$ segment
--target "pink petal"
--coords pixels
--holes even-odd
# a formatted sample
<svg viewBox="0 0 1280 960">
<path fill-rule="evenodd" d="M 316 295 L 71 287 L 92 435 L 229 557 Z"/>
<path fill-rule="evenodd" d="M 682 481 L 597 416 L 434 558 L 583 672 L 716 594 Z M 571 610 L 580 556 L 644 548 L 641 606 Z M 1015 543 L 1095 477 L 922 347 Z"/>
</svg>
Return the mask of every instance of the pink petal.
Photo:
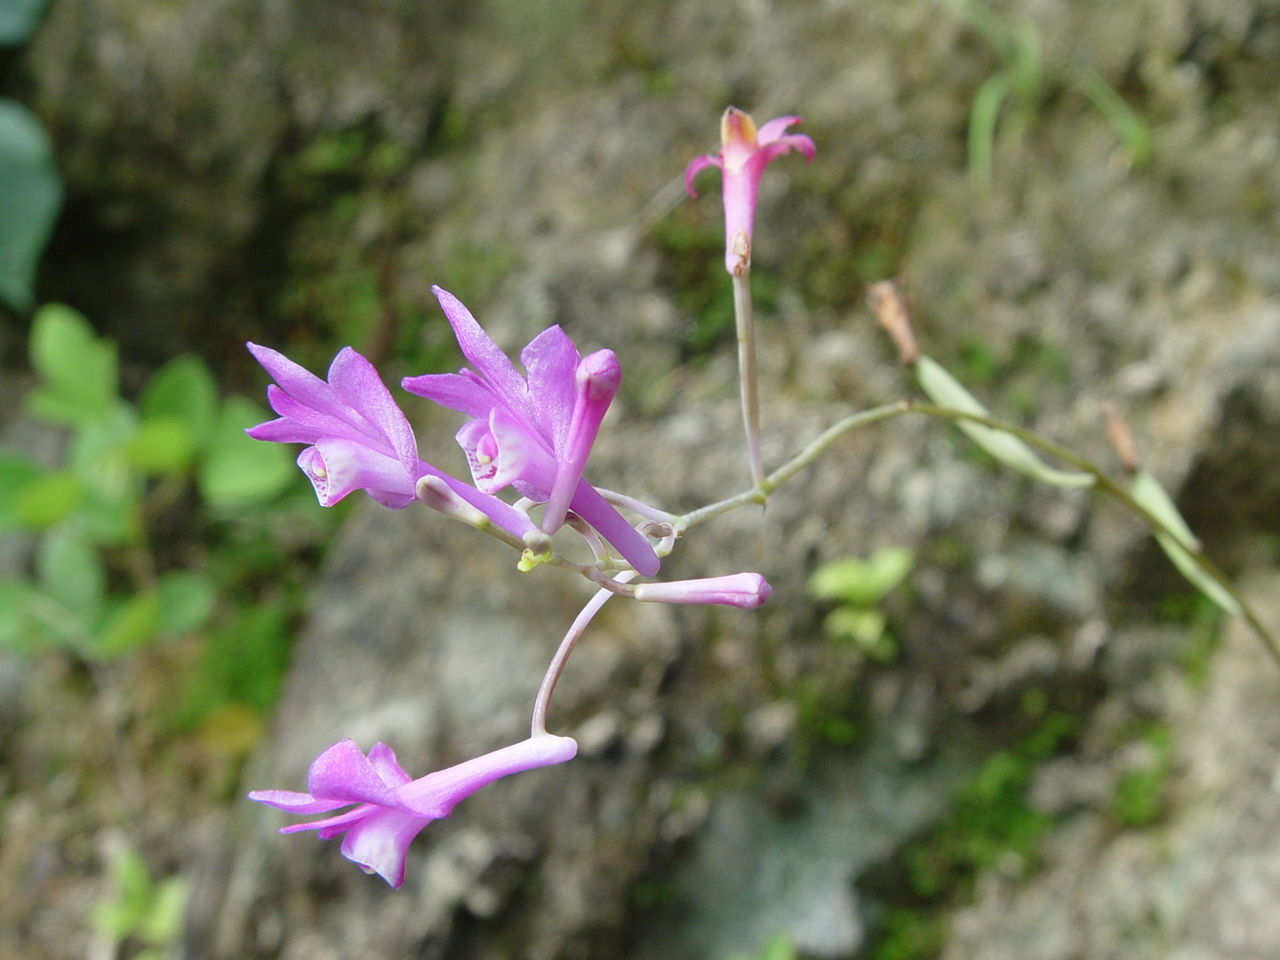
<svg viewBox="0 0 1280 960">
<path fill-rule="evenodd" d="M 484 384 L 473 378 L 458 374 L 429 374 L 415 377 L 406 377 L 401 382 L 402 388 L 415 395 L 425 398 L 446 408 L 480 419 L 487 419 L 489 411 L 497 400 L 492 390 Z"/>
<path fill-rule="evenodd" d="M 484 331 L 464 305 L 450 293 L 434 285 L 432 290 L 450 323 L 462 353 L 486 382 L 511 409 L 524 413 L 528 411 L 528 396 L 526 384 L 507 357 Z"/>
<path fill-rule="evenodd" d="M 361 751 L 352 739 L 343 739 L 320 754 L 312 763 L 308 772 L 308 790 L 315 799 L 368 803 L 383 806 L 395 804 L 392 788 L 382 779 L 373 763 Z"/>
<path fill-rule="evenodd" d="M 337 354 L 331 364 L 328 374 L 329 383 L 338 399 L 370 421 L 389 445 L 393 453 L 407 470 L 417 459 L 416 441 L 407 420 L 369 360 L 347 346 Z"/>
<path fill-rule="evenodd" d="M 398 790 L 398 797 L 405 807 L 425 817 L 440 818 L 448 816 L 456 804 L 485 785 L 508 775 L 568 761 L 577 754 L 577 743 L 571 738 L 543 734 L 433 773 L 413 781 Z"/>
<path fill-rule="evenodd" d="M 369 872 L 375 872 L 395 889 L 403 884 L 408 849 L 412 841 L 431 820 L 427 818 L 389 810 L 377 811 L 353 824 L 348 830 L 340 848 L 343 855 Z"/>
<path fill-rule="evenodd" d="M 757 144 L 762 147 L 776 140 L 783 135 L 788 127 L 802 122 L 802 117 L 793 115 L 778 117 L 770 120 L 760 126 L 757 133 Z"/>
<path fill-rule="evenodd" d="M 309 794 L 282 790 L 261 790 L 250 792 L 247 798 L 293 814 L 309 814 L 327 812 L 346 805 L 349 801 L 335 800 L 317 800 Z"/>
<path fill-rule="evenodd" d="M 680 604 L 713 604 L 734 606 L 746 609 L 754 609 L 766 602 L 772 593 L 772 589 L 763 576 L 757 573 L 740 573 L 732 575 L 691 580 L 640 584 L 635 587 L 635 599 L 642 601 L 651 601 Z"/>
<path fill-rule="evenodd" d="M 605 349 L 592 354 L 580 362 L 574 376 L 574 396 L 567 440 L 557 448 L 557 468 L 553 485 L 547 500 L 542 527 L 545 532 L 552 533 L 563 524 L 569 503 L 583 472 L 602 421 L 620 385 L 621 371 L 619 362 L 613 351 Z"/>
<path fill-rule="evenodd" d="M 490 414 L 489 433 L 497 448 L 492 466 L 497 469 L 489 482 L 491 489 L 486 490 L 477 483 L 477 487 L 492 494 L 511 484 L 522 495 L 538 501 L 545 500 L 555 479 L 556 463 L 547 443 L 534 431 L 504 408 L 495 407 Z"/>
<path fill-rule="evenodd" d="M 716 155 L 700 155 L 693 158 L 686 167 L 684 174 L 685 189 L 690 197 L 696 197 L 697 194 L 693 186 L 693 179 L 696 174 L 707 166 L 715 166 L 723 169 L 723 161 Z"/>
<path fill-rule="evenodd" d="M 647 538 L 634 529 L 600 493 L 584 479 L 579 482 L 569 507 L 592 527 L 613 546 L 624 559 L 642 575 L 651 576 L 656 574 L 660 566 L 660 562 Z"/>
<path fill-rule="evenodd" d="M 413 779 L 399 765 L 393 749 L 382 742 L 376 742 L 369 752 L 368 759 L 381 779 L 389 787 L 397 787 L 409 782 Z"/>
<path fill-rule="evenodd" d="M 248 342 L 246 346 L 254 357 L 282 388 L 300 402 L 319 410 L 341 416 L 342 408 L 327 383 L 275 350 Z"/>
<path fill-rule="evenodd" d="M 533 339 L 521 352 L 521 360 L 528 374 L 528 391 L 534 424 L 550 443 L 557 455 L 564 447 L 574 403 L 574 379 L 580 356 L 572 340 L 556 325 L 545 330 Z"/>
<path fill-rule="evenodd" d="M 272 384 L 267 387 L 268 400 L 274 410 L 280 415 L 280 419 L 269 421 L 247 429 L 246 433 L 255 439 L 279 442 L 295 442 L 312 443 L 324 436 L 335 436 L 366 444 L 370 442 L 370 425 L 352 411 L 347 412 L 353 416 L 341 418 L 330 413 L 317 410 L 298 401 L 278 386 Z M 388 445 L 386 453 L 392 453 Z"/>
</svg>

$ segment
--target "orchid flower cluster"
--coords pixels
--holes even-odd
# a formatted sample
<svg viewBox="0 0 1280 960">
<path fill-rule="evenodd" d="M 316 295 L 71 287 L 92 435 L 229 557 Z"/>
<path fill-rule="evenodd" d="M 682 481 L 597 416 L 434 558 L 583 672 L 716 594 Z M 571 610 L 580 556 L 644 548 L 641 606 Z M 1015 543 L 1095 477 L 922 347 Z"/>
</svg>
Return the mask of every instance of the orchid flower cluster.
<svg viewBox="0 0 1280 960">
<path fill-rule="evenodd" d="M 338 352 L 324 381 L 272 349 L 249 343 L 251 353 L 275 380 L 266 393 L 277 418 L 247 430 L 257 440 L 304 444 L 297 462 L 325 507 L 360 489 L 390 510 L 418 503 L 494 536 L 520 551 L 519 570 L 550 564 L 579 573 L 599 587 L 574 620 L 549 663 L 535 698 L 529 738 L 415 780 L 402 770 L 391 748 L 378 742 L 366 754 L 350 739 L 321 752 L 309 769 L 306 792 L 255 790 L 250 798 L 292 814 L 328 816 L 282 828 L 285 833 L 315 829 L 323 839 L 343 835 L 341 854 L 396 887 L 403 883 L 408 846 L 422 829 L 481 787 L 506 775 L 567 762 L 578 752 L 574 739 L 547 732 L 551 695 L 576 643 L 603 604 L 614 595 L 650 602 L 760 607 L 772 591 L 762 574 L 748 571 L 680 581 L 657 580 L 662 560 L 692 525 L 765 498 L 781 484 L 814 462 L 838 438 L 852 429 L 911 413 L 951 421 L 999 463 L 1044 483 L 1066 488 L 1090 488 L 1110 496 L 1143 521 L 1186 579 L 1227 612 L 1244 617 L 1280 665 L 1280 646 L 1238 592 L 1207 558 L 1164 489 L 1138 463 L 1126 430 L 1114 416 L 1108 429 L 1130 481 L 1113 479 L 1099 467 L 1050 441 L 995 417 L 947 371 L 918 348 L 902 297 L 890 281 L 869 290 L 871 307 L 931 404 L 904 400 L 857 412 L 830 426 L 791 459 L 766 476 L 762 462 L 750 277 L 755 212 L 760 179 L 771 161 L 793 150 L 812 160 L 816 148 L 808 136 L 787 132 L 801 118 L 781 116 L 757 128 L 749 115 L 731 106 L 722 117 L 720 150 L 690 161 L 684 183 L 692 196 L 694 176 L 708 166 L 722 171 L 726 269 L 731 279 L 738 335 L 740 395 L 752 487 L 743 492 L 680 516 L 592 484 L 585 475 L 592 448 L 621 382 L 620 359 L 607 348 L 583 357 L 558 325 L 539 333 L 520 353 L 523 376 L 454 294 L 432 287 L 468 365 L 456 373 L 405 377 L 402 389 L 466 417 L 455 437 L 469 466 L 470 482 L 422 460 L 409 422 L 369 361 L 348 347 Z M 553 550 L 551 536 L 565 526 L 577 533 L 595 558 L 589 563 L 573 562 Z"/>
<path fill-rule="evenodd" d="M 343 835 L 341 854 L 396 887 L 403 883 L 408 846 L 418 833 L 480 787 L 509 774 L 566 762 L 577 754 L 575 740 L 547 732 L 549 701 L 573 647 L 603 603 L 615 594 L 650 602 L 758 607 L 770 597 L 771 587 L 759 572 L 742 572 L 684 581 L 653 580 L 678 535 L 674 515 L 630 497 L 596 487 L 584 475 L 595 439 L 621 382 L 621 364 L 608 348 L 583 356 L 559 325 L 542 331 L 520 351 L 523 376 L 457 297 L 438 287 L 432 289 L 469 365 L 458 372 L 404 378 L 402 389 L 466 417 L 455 437 L 469 467 L 470 481 L 458 478 L 421 458 L 409 421 L 370 362 L 348 346 L 335 355 L 325 381 L 271 348 L 250 343 L 247 348 L 273 379 L 266 396 L 277 417 L 247 430 L 257 440 L 305 445 L 296 462 L 326 508 L 361 489 L 384 508 L 403 509 L 416 502 L 491 534 L 519 550 L 521 571 L 549 563 L 577 571 L 599 586 L 556 650 L 535 699 L 529 738 L 416 780 L 403 770 L 390 746 L 377 742 L 366 754 L 349 738 L 332 745 L 315 759 L 308 772 L 307 791 L 258 790 L 249 798 L 292 814 L 328 814 L 320 819 L 286 826 L 281 832 L 315 830 L 323 839 Z M 811 140 L 781 133 L 799 118 L 785 117 L 765 124 L 758 135 L 748 115 L 730 108 L 724 119 L 725 142 L 720 156 L 695 159 L 687 174 L 712 163 L 725 171 L 727 263 L 734 276 L 745 275 L 748 266 L 756 188 L 768 160 L 793 147 L 812 157 Z M 566 525 L 579 534 L 592 552 L 593 563 L 576 564 L 553 552 L 551 536 Z M 519 499 L 509 502 L 501 496 L 509 490 Z"/>
</svg>

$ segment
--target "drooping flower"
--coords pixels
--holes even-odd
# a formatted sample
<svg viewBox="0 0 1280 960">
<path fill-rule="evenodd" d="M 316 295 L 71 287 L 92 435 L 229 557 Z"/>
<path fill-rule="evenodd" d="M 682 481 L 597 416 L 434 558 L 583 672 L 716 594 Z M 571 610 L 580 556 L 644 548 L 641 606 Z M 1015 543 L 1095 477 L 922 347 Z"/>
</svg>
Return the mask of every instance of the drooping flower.
<svg viewBox="0 0 1280 960">
<path fill-rule="evenodd" d="M 734 606 L 746 609 L 754 609 L 765 603 L 771 595 L 772 588 L 761 574 L 749 572 L 730 575 L 690 580 L 644 583 L 634 587 L 635 600 L 680 604 L 712 604 Z"/>
<path fill-rule="evenodd" d="M 248 798 L 294 814 L 326 813 L 354 804 L 353 808 L 332 817 L 283 827 L 281 834 L 315 829 L 323 840 L 345 833 L 340 850 L 343 856 L 397 888 L 403 883 L 407 850 L 414 837 L 433 820 L 447 817 L 458 802 L 491 782 L 511 774 L 568 761 L 576 755 L 577 743 L 571 738 L 543 734 L 414 780 L 400 767 L 391 748 L 377 742 L 366 757 L 350 738 L 338 742 L 319 755 L 308 770 L 308 793 L 269 789 L 251 792 Z"/>
<path fill-rule="evenodd" d="M 327 383 L 273 349 L 250 343 L 246 347 L 276 382 L 267 388 L 268 401 L 279 417 L 247 429 L 252 438 L 266 441 L 308 444 L 298 457 L 298 465 L 311 482 L 322 506 L 331 506 L 360 488 L 382 505 L 399 510 L 415 500 L 415 482 L 423 476 L 438 476 L 458 495 L 517 538 L 533 527 L 527 517 L 495 497 L 487 496 L 419 458 L 413 430 L 369 361 L 349 347 L 341 349 L 329 367 Z"/>
<path fill-rule="evenodd" d="M 722 116 L 721 127 L 722 145 L 715 155 L 698 155 L 685 168 L 685 187 L 690 196 L 696 196 L 692 179 L 703 167 L 716 166 L 723 171 L 723 194 L 725 213 L 725 266 L 731 276 L 744 276 L 750 267 L 754 214 L 760 180 L 766 167 L 773 159 L 794 149 L 811 161 L 816 149 L 812 139 L 802 134 L 786 134 L 787 128 L 802 121 L 799 116 L 783 116 L 770 120 L 757 129 L 750 115 L 734 107 L 729 107 Z"/>
<path fill-rule="evenodd" d="M 454 374 L 436 374 L 405 378 L 401 385 L 408 391 L 473 418 L 458 431 L 457 440 L 467 456 L 477 489 L 492 495 L 510 486 L 529 500 L 547 503 L 542 528 L 551 533 L 564 521 L 565 510 L 572 510 L 610 543 L 639 573 L 653 575 L 660 565 L 652 547 L 581 474 L 597 432 L 621 380 L 620 368 L 614 352 L 604 349 L 583 358 L 560 326 L 552 326 L 533 339 L 520 354 L 528 377 L 522 376 L 457 298 L 437 286 L 432 288 L 471 367 Z"/>
</svg>

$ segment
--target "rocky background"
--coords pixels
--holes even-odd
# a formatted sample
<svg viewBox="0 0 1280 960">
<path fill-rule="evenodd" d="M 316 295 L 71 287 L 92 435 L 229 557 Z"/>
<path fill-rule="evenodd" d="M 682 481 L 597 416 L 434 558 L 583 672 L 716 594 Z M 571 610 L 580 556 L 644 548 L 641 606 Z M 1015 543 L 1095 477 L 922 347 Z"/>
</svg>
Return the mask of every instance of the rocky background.
<svg viewBox="0 0 1280 960">
<path fill-rule="evenodd" d="M 1210 551 L 1279 626 L 1276 511 L 1280 508 L 1280 229 L 1280 5 L 1262 0 L 1021 1 L 980 8 L 925 0 L 674 2 L 462 0 L 53 0 L 33 43 L 0 61 L 0 80 L 49 126 L 69 196 L 41 276 L 41 299 L 69 301 L 119 341 L 137 376 L 182 349 L 199 349 L 239 389 L 262 389 L 240 342 L 287 344 L 315 368 L 342 341 L 390 361 L 386 377 L 458 364 L 427 287 L 453 289 L 510 350 L 557 321 L 585 348 L 614 347 L 627 378 L 591 471 L 597 483 L 682 511 L 743 487 L 728 284 L 720 266 L 719 190 L 710 174 L 693 202 L 678 183 L 686 159 L 715 147 L 718 113 L 731 102 L 763 118 L 796 111 L 819 146 L 812 166 L 788 156 L 769 169 L 758 210 L 755 281 L 762 348 L 766 460 L 776 463 L 845 412 L 901 397 L 909 387 L 864 305 L 865 283 L 898 275 L 926 346 L 997 410 L 1109 464 L 1098 411 L 1111 400 Z M 177 956 L 196 958 L 619 958 L 696 960 L 788 954 L 819 958 L 1266 958 L 1280 951 L 1280 674 L 1247 631 L 1199 604 L 1136 523 L 1109 505 L 1001 473 L 940 423 L 902 419 L 851 435 L 768 503 L 693 530 L 665 568 L 673 578 L 759 568 L 776 588 L 759 613 L 610 604 L 576 653 L 552 712 L 552 728 L 580 739 L 582 759 L 480 792 L 414 844 L 405 888 L 392 892 L 310 837 L 276 838 L 282 817 L 237 799 L 250 787 L 300 787 L 310 757 L 341 736 L 393 742 L 407 770 L 421 773 L 519 738 L 543 664 L 588 591 L 554 569 L 518 576 L 506 549 L 430 516 L 361 505 L 348 515 L 315 583 L 275 722 L 242 766 L 181 766 L 162 781 L 92 775 L 139 682 L 164 683 L 124 668 L 90 695 L 72 665 L 4 661 L 0 953 L 23 958 L 82 956 L 95 948 L 87 913 L 105 885 L 103 844 L 126 835 L 156 873 L 192 883 Z M 806 582 L 818 563 L 895 545 L 915 552 L 913 574 L 884 604 L 895 645 L 880 659 L 828 638 Z M 992 76 L 1011 78 L 988 169 L 966 153 L 974 99 Z M 456 421 L 405 403 L 444 463 Z M 16 320 L 4 336 L 11 367 L 22 337 Z"/>
</svg>

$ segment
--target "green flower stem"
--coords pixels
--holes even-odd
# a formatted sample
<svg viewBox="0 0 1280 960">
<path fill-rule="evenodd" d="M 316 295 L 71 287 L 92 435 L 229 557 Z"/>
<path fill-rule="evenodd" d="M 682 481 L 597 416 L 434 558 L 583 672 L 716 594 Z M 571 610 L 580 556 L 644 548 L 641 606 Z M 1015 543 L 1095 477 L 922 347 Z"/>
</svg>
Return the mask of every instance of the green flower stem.
<svg viewBox="0 0 1280 960">
<path fill-rule="evenodd" d="M 796 456 L 752 488 L 727 499 L 693 510 L 676 518 L 671 527 L 678 536 L 694 525 L 751 503 L 762 503 L 768 494 L 819 458 L 833 442 L 851 430 L 909 413 L 955 422 L 968 422 L 1012 435 L 1035 449 L 1094 477 L 1096 489 L 1108 495 L 1138 517 L 1152 533 L 1159 533 L 1177 541 L 1178 534 L 1135 500 L 1124 487 L 1091 461 L 1029 430 L 992 417 L 929 404 L 906 400 L 866 410 L 842 419 L 813 440 Z M 1276 664 L 1280 667 L 1280 644 L 1241 593 L 1199 547 L 1184 546 L 1186 553 L 1205 574 L 1222 588 L 1239 606 L 1243 617 Z"/>
<path fill-rule="evenodd" d="M 737 337 L 741 402 L 748 458 L 753 483 L 759 488 L 765 485 L 760 446 L 760 424 L 756 343 L 749 269 L 744 268 L 741 274 L 732 275 L 732 284 Z"/>
</svg>

